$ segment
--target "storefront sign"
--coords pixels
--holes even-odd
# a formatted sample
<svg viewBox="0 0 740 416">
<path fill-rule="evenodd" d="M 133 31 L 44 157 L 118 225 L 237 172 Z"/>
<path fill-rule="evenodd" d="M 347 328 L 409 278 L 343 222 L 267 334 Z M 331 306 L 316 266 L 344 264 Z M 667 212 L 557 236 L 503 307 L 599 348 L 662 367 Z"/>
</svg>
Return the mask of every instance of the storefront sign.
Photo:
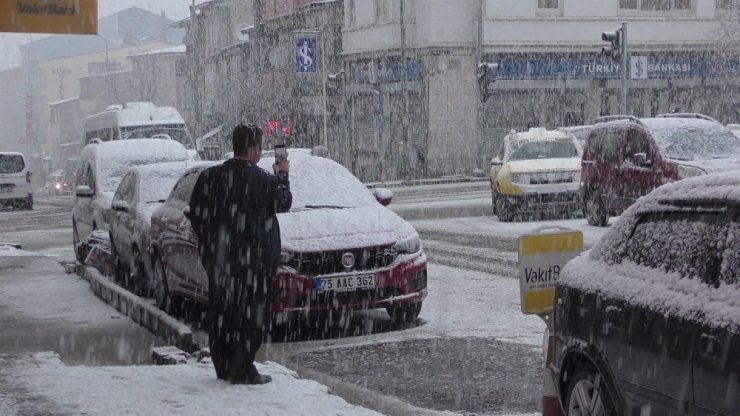
<svg viewBox="0 0 740 416">
<path fill-rule="evenodd" d="M 65 34 L 97 34 L 97 0 L 0 0 L 0 32 L 44 33 Z"/>
<path fill-rule="evenodd" d="M 537 233 L 524 235 L 519 238 L 519 252 L 518 260 L 519 268 L 521 309 L 524 314 L 542 314 L 551 311 L 553 307 L 556 286 L 563 268 L 567 262 L 581 252 L 583 248 L 583 234 L 579 231 L 561 231 L 552 233 Z"/>
<path fill-rule="evenodd" d="M 497 78 L 620 78 L 620 64 L 606 58 L 596 58 L 594 59 L 576 59 L 572 60 L 562 59 L 500 60 L 497 74 Z M 740 76 L 740 59 L 671 58 L 650 56 L 630 56 L 630 77 L 636 79 L 657 78 L 708 77 Z"/>
<path fill-rule="evenodd" d="M 352 78 L 355 82 L 362 83 L 395 82 L 403 81 L 403 67 L 401 62 L 378 62 L 374 68 L 371 61 L 367 63 L 360 63 L 352 65 Z M 422 79 L 422 65 L 420 60 L 409 61 L 406 70 L 407 76 L 407 80 L 414 81 Z"/>
</svg>

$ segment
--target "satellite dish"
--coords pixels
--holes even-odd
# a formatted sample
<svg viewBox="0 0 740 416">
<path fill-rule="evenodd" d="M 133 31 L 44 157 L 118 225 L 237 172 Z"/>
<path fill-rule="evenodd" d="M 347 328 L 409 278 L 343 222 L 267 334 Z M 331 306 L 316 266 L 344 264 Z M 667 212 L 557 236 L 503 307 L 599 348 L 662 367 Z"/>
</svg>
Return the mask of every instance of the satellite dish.
<svg viewBox="0 0 740 416">
<path fill-rule="evenodd" d="M 254 25 L 250 25 L 243 22 L 236 25 L 235 34 L 236 38 L 240 40 L 245 42 L 250 40 L 250 32 L 254 29 Z"/>
</svg>

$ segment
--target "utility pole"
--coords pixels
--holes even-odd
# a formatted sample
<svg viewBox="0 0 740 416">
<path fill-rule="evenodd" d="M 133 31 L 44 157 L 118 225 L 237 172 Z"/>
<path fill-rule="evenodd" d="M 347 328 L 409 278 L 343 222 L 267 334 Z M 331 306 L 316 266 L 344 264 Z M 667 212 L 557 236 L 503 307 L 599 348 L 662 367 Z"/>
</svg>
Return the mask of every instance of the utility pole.
<svg viewBox="0 0 740 416">
<path fill-rule="evenodd" d="M 477 15 L 477 32 L 475 48 L 476 60 L 476 77 L 478 74 L 478 66 L 483 62 L 482 54 L 483 32 L 483 0 L 478 0 Z M 477 153 L 480 157 L 484 154 L 483 149 L 483 133 L 482 128 L 483 114 L 482 116 L 483 108 L 483 102 L 479 99 L 475 101 L 477 105 L 476 118 L 476 143 Z M 483 166 L 483 160 L 478 160 L 482 168 Z"/>
<path fill-rule="evenodd" d="M 327 139 L 327 93 L 326 89 L 327 79 L 328 74 L 326 72 L 326 61 L 327 55 L 325 49 L 325 27 L 322 26 L 321 31 L 319 35 L 321 39 L 321 47 L 322 79 L 323 110 L 323 146 L 328 148 Z"/>
<path fill-rule="evenodd" d="M 621 66 L 620 70 L 621 86 L 620 106 L 622 114 L 627 114 L 627 92 L 628 88 L 627 83 L 627 74 L 628 70 L 627 61 L 628 52 L 627 45 L 627 22 L 623 20 L 621 27 L 622 46 L 621 57 Z"/>
<path fill-rule="evenodd" d="M 402 75 L 402 103 L 403 107 L 402 126 L 402 136 L 403 150 L 402 157 L 400 161 L 404 178 L 408 177 L 410 173 L 408 169 L 409 165 L 409 160 L 411 149 L 409 145 L 409 125 L 408 86 L 408 65 L 406 53 L 406 43 L 405 12 L 405 0 L 400 0 L 400 31 L 401 53 Z"/>
</svg>

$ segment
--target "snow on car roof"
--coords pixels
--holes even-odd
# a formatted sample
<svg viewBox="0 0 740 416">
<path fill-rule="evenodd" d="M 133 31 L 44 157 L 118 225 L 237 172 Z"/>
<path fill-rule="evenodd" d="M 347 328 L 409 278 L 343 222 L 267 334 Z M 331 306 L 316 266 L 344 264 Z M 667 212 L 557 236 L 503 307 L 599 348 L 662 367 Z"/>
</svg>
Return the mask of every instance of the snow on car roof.
<svg viewBox="0 0 740 416">
<path fill-rule="evenodd" d="M 188 151 L 182 144 L 174 140 L 162 139 L 129 139 L 88 144 L 83 150 L 83 154 L 87 149 L 97 149 L 88 151 L 97 151 L 96 168 L 98 172 L 98 180 L 102 191 L 114 193 L 120 180 L 132 166 L 143 165 L 172 161 L 183 161 L 189 159 Z"/>
<path fill-rule="evenodd" d="M 187 161 L 165 162 L 133 167 L 132 169 L 138 172 L 140 184 L 139 197 L 139 201 L 144 203 L 158 201 L 166 199 L 179 178 L 190 168 L 198 166 L 209 166 L 214 164 L 214 162 L 202 161 Z"/>
<path fill-rule="evenodd" d="M 377 202 L 365 185 L 343 166 L 332 160 L 307 154 L 303 152 L 289 152 L 290 167 L 291 189 L 293 196 L 293 209 L 310 206 L 317 206 L 356 207 L 377 204 Z M 271 166 L 274 162 L 274 156 L 263 156 L 259 163 L 260 167 L 272 172 Z"/>
</svg>

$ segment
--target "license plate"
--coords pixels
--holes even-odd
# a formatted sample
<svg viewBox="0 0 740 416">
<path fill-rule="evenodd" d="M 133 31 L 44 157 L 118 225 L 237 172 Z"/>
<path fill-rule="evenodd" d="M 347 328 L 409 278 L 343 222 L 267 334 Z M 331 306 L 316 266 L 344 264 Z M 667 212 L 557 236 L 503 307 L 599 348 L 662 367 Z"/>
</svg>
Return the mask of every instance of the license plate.
<svg viewBox="0 0 740 416">
<path fill-rule="evenodd" d="M 377 279 L 375 274 L 358 274 L 354 275 L 347 275 L 331 277 L 319 277 L 315 278 L 315 283 L 316 293 L 333 292 L 341 292 L 354 291 L 358 289 L 362 289 L 375 288 L 377 284 Z"/>
</svg>

